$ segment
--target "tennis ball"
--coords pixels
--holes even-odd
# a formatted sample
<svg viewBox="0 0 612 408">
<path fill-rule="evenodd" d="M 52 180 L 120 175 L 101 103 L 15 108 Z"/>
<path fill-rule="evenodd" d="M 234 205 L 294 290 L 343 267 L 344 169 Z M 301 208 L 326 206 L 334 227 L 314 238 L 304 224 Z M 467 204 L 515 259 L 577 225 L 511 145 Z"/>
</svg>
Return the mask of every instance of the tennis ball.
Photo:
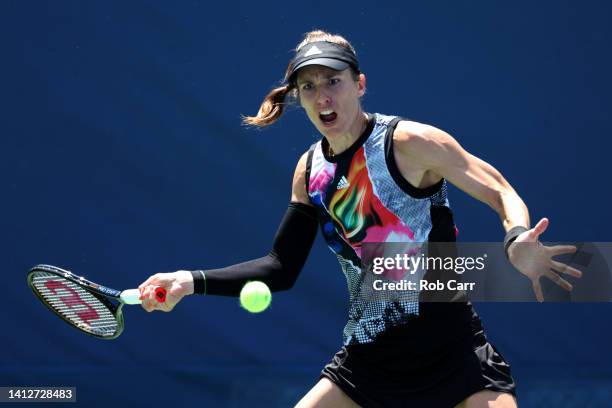
<svg viewBox="0 0 612 408">
<path fill-rule="evenodd" d="M 270 290 L 266 284 L 260 281 L 252 281 L 245 284 L 240 294 L 240 303 L 243 308 L 252 313 L 259 313 L 267 309 L 271 302 L 271 294 Z"/>
</svg>

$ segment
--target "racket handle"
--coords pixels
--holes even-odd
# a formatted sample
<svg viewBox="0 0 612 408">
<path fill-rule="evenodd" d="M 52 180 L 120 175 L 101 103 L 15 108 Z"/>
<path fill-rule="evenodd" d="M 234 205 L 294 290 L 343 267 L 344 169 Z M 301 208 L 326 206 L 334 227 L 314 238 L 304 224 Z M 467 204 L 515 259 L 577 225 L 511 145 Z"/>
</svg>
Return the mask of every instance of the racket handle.
<svg viewBox="0 0 612 408">
<path fill-rule="evenodd" d="M 131 305 L 140 304 L 143 302 L 140 299 L 140 291 L 137 289 L 129 289 L 121 292 L 120 299 L 123 303 Z M 158 302 L 163 303 L 166 299 L 166 290 L 162 287 L 157 287 L 155 290 L 155 296 Z"/>
</svg>

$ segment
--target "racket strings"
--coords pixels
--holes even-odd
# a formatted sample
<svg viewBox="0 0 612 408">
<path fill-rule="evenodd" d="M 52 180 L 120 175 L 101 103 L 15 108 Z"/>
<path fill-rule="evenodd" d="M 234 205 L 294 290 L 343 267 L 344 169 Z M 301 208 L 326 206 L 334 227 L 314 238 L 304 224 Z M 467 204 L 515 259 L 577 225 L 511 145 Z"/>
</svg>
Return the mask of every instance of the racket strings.
<svg viewBox="0 0 612 408">
<path fill-rule="evenodd" d="M 50 309 L 75 326 L 82 330 L 100 337 L 111 337 L 117 332 L 119 324 L 114 314 L 105 303 L 75 283 L 51 273 L 37 272 L 32 278 L 32 283 L 34 288 Z"/>
</svg>

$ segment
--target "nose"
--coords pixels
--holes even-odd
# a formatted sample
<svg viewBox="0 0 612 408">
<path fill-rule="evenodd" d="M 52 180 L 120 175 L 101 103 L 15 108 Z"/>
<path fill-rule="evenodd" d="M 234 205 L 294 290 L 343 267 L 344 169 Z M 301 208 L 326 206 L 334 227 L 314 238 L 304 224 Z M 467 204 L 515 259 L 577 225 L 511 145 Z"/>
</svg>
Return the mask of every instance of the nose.
<svg viewBox="0 0 612 408">
<path fill-rule="evenodd" d="M 319 88 L 316 101 L 318 106 L 320 107 L 324 107 L 328 106 L 331 102 L 331 98 L 327 92 L 323 88 Z"/>
</svg>

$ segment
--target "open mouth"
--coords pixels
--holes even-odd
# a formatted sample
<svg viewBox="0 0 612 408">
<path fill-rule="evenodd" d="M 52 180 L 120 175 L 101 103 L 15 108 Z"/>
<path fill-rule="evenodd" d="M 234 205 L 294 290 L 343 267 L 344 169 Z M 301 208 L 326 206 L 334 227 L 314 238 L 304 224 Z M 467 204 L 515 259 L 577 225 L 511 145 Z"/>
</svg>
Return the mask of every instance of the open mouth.
<svg viewBox="0 0 612 408">
<path fill-rule="evenodd" d="M 332 110 L 328 110 L 326 111 L 320 112 L 319 116 L 323 124 L 329 124 L 333 123 L 336 119 L 337 118 L 337 114 Z"/>
</svg>

